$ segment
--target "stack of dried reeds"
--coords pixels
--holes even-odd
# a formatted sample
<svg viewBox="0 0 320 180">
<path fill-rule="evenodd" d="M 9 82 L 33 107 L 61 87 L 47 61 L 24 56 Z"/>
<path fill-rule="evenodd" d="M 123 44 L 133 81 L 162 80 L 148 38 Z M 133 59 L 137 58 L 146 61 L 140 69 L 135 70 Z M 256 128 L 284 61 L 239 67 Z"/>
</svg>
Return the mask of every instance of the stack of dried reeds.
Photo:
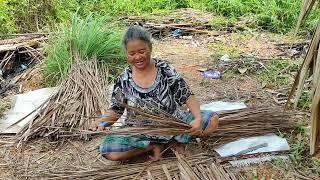
<svg viewBox="0 0 320 180">
<path fill-rule="evenodd" d="M 25 141 L 34 137 L 47 137 L 52 140 L 56 140 L 60 137 L 70 137 L 79 136 L 82 138 L 89 139 L 88 134 L 84 132 L 89 130 L 93 120 L 88 117 L 97 116 L 101 116 L 107 109 L 108 103 L 107 96 L 108 88 L 107 71 L 105 68 L 99 67 L 96 59 L 84 60 L 80 59 L 79 55 L 75 53 L 73 55 L 73 61 L 69 75 L 65 81 L 61 83 L 57 93 L 52 96 L 47 103 L 42 106 L 38 114 L 18 135 L 19 139 Z"/>
<path fill-rule="evenodd" d="M 293 128 L 294 122 L 294 113 L 288 111 L 284 111 L 278 108 L 250 108 L 238 110 L 228 111 L 219 113 L 220 119 L 219 127 L 208 140 L 211 142 L 220 143 L 238 139 L 242 137 L 247 137 L 266 134 L 281 131 L 285 131 Z M 133 111 L 135 115 L 129 115 L 125 118 L 135 120 L 146 120 L 150 122 L 154 122 L 154 124 L 150 123 L 143 123 L 146 121 L 142 121 L 139 125 L 132 127 L 111 130 L 107 133 L 114 134 L 141 134 L 164 135 L 174 135 L 183 134 L 192 127 L 185 122 L 176 118 L 171 115 L 159 110 L 156 112 L 151 112 L 133 107 L 125 106 L 129 111 Z"/>
<path fill-rule="evenodd" d="M 174 179 L 179 180 L 186 179 L 185 172 L 187 169 L 188 173 L 193 173 L 201 177 L 209 177 L 206 179 L 212 179 L 231 180 L 238 179 L 227 167 L 223 167 L 215 163 L 212 157 L 204 154 L 200 154 L 190 157 L 184 157 L 181 155 L 177 155 L 178 159 L 173 157 L 164 159 L 160 161 L 149 163 L 151 162 L 139 163 L 135 164 L 117 165 L 113 165 L 101 167 L 94 167 L 90 168 L 80 167 L 73 167 L 69 169 L 59 170 L 52 170 L 35 172 L 32 174 L 28 175 L 28 178 L 39 178 L 39 177 L 47 179 L 104 179 L 108 180 L 115 179 Z"/>
</svg>

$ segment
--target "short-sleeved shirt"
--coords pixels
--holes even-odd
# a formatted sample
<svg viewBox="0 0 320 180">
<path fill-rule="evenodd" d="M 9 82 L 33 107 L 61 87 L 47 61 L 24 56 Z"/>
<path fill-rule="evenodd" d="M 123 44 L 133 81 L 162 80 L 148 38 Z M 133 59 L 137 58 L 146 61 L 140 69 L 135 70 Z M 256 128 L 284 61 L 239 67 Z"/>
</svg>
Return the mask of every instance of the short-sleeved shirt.
<svg viewBox="0 0 320 180">
<path fill-rule="evenodd" d="M 132 77 L 132 71 L 131 66 L 128 66 L 118 77 L 115 81 L 114 87 L 111 100 L 111 109 L 117 112 L 122 113 L 125 109 L 119 104 L 124 104 L 135 107 L 156 112 L 156 109 L 160 109 L 182 120 L 184 112 L 181 110 L 181 106 L 186 103 L 187 99 L 193 94 L 186 82 L 176 71 L 173 67 L 166 62 L 162 60 L 157 59 L 153 59 L 157 68 L 157 74 L 154 82 L 152 86 L 148 88 L 143 88 L 138 85 L 134 81 Z M 137 123 L 129 119 L 125 121 L 127 122 Z M 127 114 L 133 113 L 128 110 Z"/>
</svg>

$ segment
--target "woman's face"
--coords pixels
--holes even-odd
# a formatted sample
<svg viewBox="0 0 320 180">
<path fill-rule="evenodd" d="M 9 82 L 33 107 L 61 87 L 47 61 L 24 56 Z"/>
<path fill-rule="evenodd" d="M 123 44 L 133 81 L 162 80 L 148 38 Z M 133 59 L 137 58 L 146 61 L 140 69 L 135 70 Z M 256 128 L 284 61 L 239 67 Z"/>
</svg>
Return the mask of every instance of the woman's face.
<svg viewBox="0 0 320 180">
<path fill-rule="evenodd" d="M 151 53 L 152 50 L 144 41 L 136 39 L 138 40 L 130 40 L 127 44 L 127 59 L 128 63 L 138 69 L 142 70 L 148 67 L 149 63 L 150 65 Z"/>
</svg>

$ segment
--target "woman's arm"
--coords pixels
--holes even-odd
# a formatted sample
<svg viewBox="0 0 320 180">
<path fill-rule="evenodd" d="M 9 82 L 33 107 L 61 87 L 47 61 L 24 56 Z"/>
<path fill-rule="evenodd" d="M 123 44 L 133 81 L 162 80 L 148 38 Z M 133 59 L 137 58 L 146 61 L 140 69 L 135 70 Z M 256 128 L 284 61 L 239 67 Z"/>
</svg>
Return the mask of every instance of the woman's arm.
<svg viewBox="0 0 320 180">
<path fill-rule="evenodd" d="M 196 119 L 200 118 L 201 120 L 201 115 L 200 106 L 194 95 L 192 95 L 187 99 L 186 104 L 187 106 Z"/>
<path fill-rule="evenodd" d="M 193 126 L 188 132 L 189 134 L 194 135 L 200 135 L 202 132 L 202 117 L 200 109 L 200 106 L 194 95 L 192 95 L 187 99 L 186 104 L 189 109 L 194 116 L 195 118 L 191 123 L 192 127 Z"/>
<path fill-rule="evenodd" d="M 121 115 L 117 113 L 112 110 L 108 110 L 103 116 L 103 117 L 96 121 L 95 122 L 95 128 L 98 128 L 100 130 L 104 130 L 105 128 L 105 127 L 113 125 L 121 116 Z"/>
</svg>

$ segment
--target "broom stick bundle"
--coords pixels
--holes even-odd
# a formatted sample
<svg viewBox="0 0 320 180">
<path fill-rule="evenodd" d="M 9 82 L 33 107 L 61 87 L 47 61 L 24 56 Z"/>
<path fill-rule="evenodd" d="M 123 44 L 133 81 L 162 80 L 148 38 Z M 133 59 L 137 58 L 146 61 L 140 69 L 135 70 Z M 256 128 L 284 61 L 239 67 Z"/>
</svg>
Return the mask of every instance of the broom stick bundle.
<svg viewBox="0 0 320 180">
<path fill-rule="evenodd" d="M 227 111 L 219 113 L 220 120 L 218 129 L 210 137 L 210 139 L 215 141 L 220 139 L 231 140 L 237 139 L 241 137 L 247 137 L 266 134 L 281 131 L 286 131 L 292 129 L 294 124 L 294 113 L 287 111 L 283 111 L 278 108 L 269 108 L 261 107 L 259 108 L 249 108 L 237 110 Z M 186 133 L 192 126 L 185 122 L 165 113 L 162 113 L 161 110 L 157 109 L 157 113 L 155 113 L 135 107 L 131 107 L 126 105 L 121 105 L 129 111 L 134 112 L 128 114 L 125 118 L 129 120 L 135 120 L 136 124 L 130 124 L 131 121 L 127 121 L 129 125 L 134 125 L 134 127 L 130 127 L 117 129 L 113 129 L 108 132 L 110 134 L 125 134 L 132 135 L 141 134 L 164 135 L 177 135 Z M 145 123 L 144 119 L 149 123 Z"/>
</svg>

